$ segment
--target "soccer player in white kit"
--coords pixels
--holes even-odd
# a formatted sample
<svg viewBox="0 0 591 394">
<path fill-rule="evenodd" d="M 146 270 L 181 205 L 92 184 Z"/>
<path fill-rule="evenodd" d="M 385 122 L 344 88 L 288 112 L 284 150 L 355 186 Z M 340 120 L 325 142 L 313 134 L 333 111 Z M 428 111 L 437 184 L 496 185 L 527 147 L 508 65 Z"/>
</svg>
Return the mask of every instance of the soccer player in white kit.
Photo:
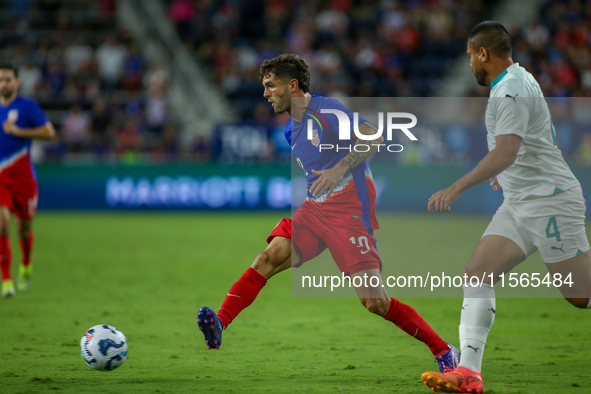
<svg viewBox="0 0 591 394">
<path fill-rule="evenodd" d="M 551 275 L 560 274 L 563 281 L 572 282 L 572 288 L 565 284 L 559 288 L 567 301 L 579 308 L 590 308 L 591 284 L 591 256 L 585 230 L 585 202 L 580 184 L 569 168 L 556 144 L 556 136 L 549 109 L 539 85 L 532 75 L 512 60 L 511 39 L 506 29 L 497 22 L 487 21 L 479 24 L 470 32 L 467 48 L 471 67 L 479 84 L 490 87 L 490 97 L 486 111 L 486 123 L 489 152 L 474 169 L 449 187 L 432 195 L 428 203 L 429 211 L 448 212 L 452 203 L 465 191 L 489 179 L 494 191 L 503 188 L 504 202 L 493 217 L 463 273 L 470 277 L 485 278 L 483 286 L 472 286 L 465 282 L 460 327 L 461 362 L 456 369 L 448 373 L 426 372 L 422 375 L 422 381 L 435 392 L 465 392 L 480 393 L 484 390 L 481 375 L 482 356 L 488 333 L 493 323 L 496 311 L 494 285 L 501 275 L 508 272 L 538 249 Z M 491 272 L 494 279 L 491 284 Z"/>
</svg>

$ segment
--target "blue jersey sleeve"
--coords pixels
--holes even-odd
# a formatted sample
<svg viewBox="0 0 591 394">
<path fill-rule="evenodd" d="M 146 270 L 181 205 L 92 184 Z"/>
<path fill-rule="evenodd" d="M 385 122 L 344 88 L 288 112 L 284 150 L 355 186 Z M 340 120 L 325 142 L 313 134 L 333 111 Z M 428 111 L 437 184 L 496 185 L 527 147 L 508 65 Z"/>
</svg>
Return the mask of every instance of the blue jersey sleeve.
<svg viewBox="0 0 591 394">
<path fill-rule="evenodd" d="M 31 128 L 35 128 L 40 127 L 44 125 L 49 122 L 48 118 L 47 118 L 38 104 L 38 103 L 32 100 L 29 100 L 26 113 L 27 119 L 27 123 L 31 124 Z"/>
</svg>

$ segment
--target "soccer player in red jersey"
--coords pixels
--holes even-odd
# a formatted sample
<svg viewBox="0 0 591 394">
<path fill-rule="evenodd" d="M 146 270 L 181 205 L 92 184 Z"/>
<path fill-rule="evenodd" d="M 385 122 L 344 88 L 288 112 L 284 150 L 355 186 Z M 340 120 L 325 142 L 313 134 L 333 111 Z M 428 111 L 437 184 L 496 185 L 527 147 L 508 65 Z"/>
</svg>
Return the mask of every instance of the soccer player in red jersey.
<svg viewBox="0 0 591 394">
<path fill-rule="evenodd" d="M 26 290 L 29 285 L 32 272 L 31 255 L 33 243 L 32 221 L 36 212 L 38 191 L 35 171 L 30 157 L 31 139 L 52 139 L 55 134 L 54 128 L 35 101 L 18 96 L 19 81 L 17 69 L 9 64 L 0 64 L 0 120 L 2 127 L 0 134 L 0 265 L 2 280 L 2 297 L 11 297 L 15 292 L 14 285 L 11 274 L 11 252 L 9 240 L 10 211 L 15 216 L 22 253 L 22 263 L 19 270 L 18 286 L 20 290 Z"/>
<path fill-rule="evenodd" d="M 252 303 L 269 278 L 290 267 L 297 267 L 319 255 L 324 249 L 329 249 L 339 269 L 351 278 L 368 276 L 380 279 L 377 287 L 358 287 L 356 290 L 361 302 L 369 311 L 382 317 L 427 345 L 437 361 L 442 372 L 455 368 L 459 360 L 459 352 L 455 347 L 443 341 L 414 308 L 388 296 L 381 278 L 381 260 L 377 250 L 373 230 L 379 228 L 375 213 L 375 188 L 367 159 L 376 151 L 378 145 L 373 145 L 369 151 L 359 152 L 352 149 L 349 141 L 339 139 L 337 115 L 323 115 L 327 123 L 310 141 L 307 137 L 306 120 L 322 109 L 336 109 L 346 114 L 353 121 L 353 113 L 336 100 L 309 95 L 310 77 L 308 63 L 298 55 L 285 54 L 261 63 L 260 74 L 264 88 L 264 97 L 271 102 L 275 113 L 288 112 L 292 117 L 285 129 L 285 135 L 299 164 L 307 176 L 308 197 L 291 219 L 283 219 L 270 236 L 269 248 L 256 258 L 251 268 L 232 286 L 217 315 L 208 307 L 201 308 L 198 317 L 199 328 L 203 331 L 209 348 L 220 348 L 222 332 L 243 309 Z M 318 154 L 319 142 L 334 144 L 346 149 L 337 150 L 336 154 Z M 358 129 L 361 134 L 372 136 L 378 131 L 363 119 L 359 118 Z M 292 98 L 302 102 L 292 107 Z M 351 132 L 351 139 L 356 140 L 356 136 Z M 375 142 L 384 142 L 380 136 Z"/>
</svg>

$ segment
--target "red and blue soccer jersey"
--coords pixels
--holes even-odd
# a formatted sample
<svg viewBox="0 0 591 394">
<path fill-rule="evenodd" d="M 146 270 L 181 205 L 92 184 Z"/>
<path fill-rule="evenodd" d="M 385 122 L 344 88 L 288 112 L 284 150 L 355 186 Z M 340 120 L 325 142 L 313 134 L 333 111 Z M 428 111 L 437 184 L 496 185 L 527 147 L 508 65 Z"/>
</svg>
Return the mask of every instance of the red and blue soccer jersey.
<svg viewBox="0 0 591 394">
<path fill-rule="evenodd" d="M 33 218 L 36 212 L 38 194 L 35 170 L 31 161 L 30 152 L 32 138 L 19 138 L 6 133 L 1 126 L 0 137 L 0 206 L 7 206 L 19 219 L 28 220 Z M 0 126 L 7 120 L 15 123 L 19 128 L 28 129 L 40 127 L 46 124 L 48 120 L 36 102 L 30 99 L 18 97 L 7 106 L 0 105 Z"/>
<path fill-rule="evenodd" d="M 0 136 L 0 180 L 5 181 L 23 181 L 29 179 L 35 180 L 36 176 L 33 165 L 30 158 L 30 150 L 32 139 L 28 138 L 19 138 L 5 133 L 3 127 Z M 4 121 L 8 120 L 14 122 L 18 127 L 27 129 L 40 127 L 48 123 L 48 120 L 39 106 L 34 100 L 17 96 L 15 100 L 6 107 L 0 105 L 0 128 Z"/>
<path fill-rule="evenodd" d="M 369 231 L 380 228 L 375 213 L 375 204 L 376 194 L 369 163 L 365 161 L 345 174 L 342 180 L 328 200 L 325 194 L 316 198 L 308 191 L 318 176 L 312 174 L 312 170 L 320 171 L 332 168 L 353 150 L 354 140 L 350 138 L 353 132 L 354 114 L 336 99 L 312 96 L 300 123 L 292 117 L 285 128 L 285 137 L 290 144 L 296 161 L 306 174 L 308 193 L 308 199 L 320 204 L 323 209 L 340 211 L 360 215 L 363 224 Z M 330 109 L 342 111 L 348 116 L 350 124 L 349 140 L 339 140 L 339 123 L 336 115 L 328 113 L 321 114 L 321 109 Z M 313 129 L 313 140 L 308 140 L 308 119 L 312 119 Z M 319 150 L 320 144 L 325 144 L 333 145 L 332 149 Z M 361 117 L 358 117 L 358 125 L 367 121 Z"/>
<path fill-rule="evenodd" d="M 318 177 L 311 170 L 321 171 L 332 168 L 353 150 L 354 141 L 350 138 L 353 131 L 354 114 L 337 100 L 313 96 L 308 104 L 300 123 L 292 117 L 285 129 L 285 136 L 291 146 L 298 165 L 305 171 L 308 191 L 306 201 L 296 210 L 291 221 L 292 232 L 276 232 L 286 227 L 287 221 L 277 227 L 272 236 L 288 236 L 298 249 L 301 264 L 314 258 L 328 248 L 336 264 L 344 274 L 349 275 L 371 269 L 381 269 L 381 261 L 377 248 L 373 230 L 379 228 L 375 213 L 375 204 L 376 194 L 369 163 L 365 161 L 346 173 L 329 198 L 326 193 L 316 198 L 310 194 L 310 187 Z M 349 118 L 348 140 L 339 140 L 339 120 L 335 114 L 322 113 L 322 109 L 340 110 Z M 308 136 L 308 119 L 312 119 L 313 128 L 310 140 Z M 360 124 L 366 121 L 360 117 L 356 120 Z M 320 150 L 321 143 L 323 147 L 332 146 L 333 148 Z"/>
</svg>

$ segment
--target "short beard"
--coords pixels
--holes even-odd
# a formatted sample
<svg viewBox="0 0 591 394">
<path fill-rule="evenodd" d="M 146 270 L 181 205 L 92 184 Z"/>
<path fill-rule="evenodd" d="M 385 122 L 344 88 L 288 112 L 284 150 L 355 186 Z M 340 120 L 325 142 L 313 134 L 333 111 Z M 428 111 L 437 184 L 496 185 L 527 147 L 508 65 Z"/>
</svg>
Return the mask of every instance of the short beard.
<svg viewBox="0 0 591 394">
<path fill-rule="evenodd" d="M 5 94 L 3 93 L 0 93 L 0 96 L 4 99 L 8 99 L 12 97 L 14 93 L 14 91 L 11 91 Z"/>
<path fill-rule="evenodd" d="M 287 102 L 281 99 L 277 101 L 276 101 L 274 106 L 273 107 L 274 112 L 277 114 L 281 114 L 287 111 L 291 110 L 291 99 Z M 282 105 L 280 106 L 277 104 L 281 103 Z"/>
<path fill-rule="evenodd" d="M 484 69 L 480 69 L 476 71 L 475 70 L 474 74 L 476 78 L 477 82 L 480 86 L 489 86 L 490 84 L 488 81 L 488 72 Z"/>
<path fill-rule="evenodd" d="M 277 106 L 277 103 L 275 103 L 275 107 L 274 105 L 273 109 L 276 114 L 281 114 L 287 111 L 287 109 L 285 108 L 281 108 Z"/>
</svg>

